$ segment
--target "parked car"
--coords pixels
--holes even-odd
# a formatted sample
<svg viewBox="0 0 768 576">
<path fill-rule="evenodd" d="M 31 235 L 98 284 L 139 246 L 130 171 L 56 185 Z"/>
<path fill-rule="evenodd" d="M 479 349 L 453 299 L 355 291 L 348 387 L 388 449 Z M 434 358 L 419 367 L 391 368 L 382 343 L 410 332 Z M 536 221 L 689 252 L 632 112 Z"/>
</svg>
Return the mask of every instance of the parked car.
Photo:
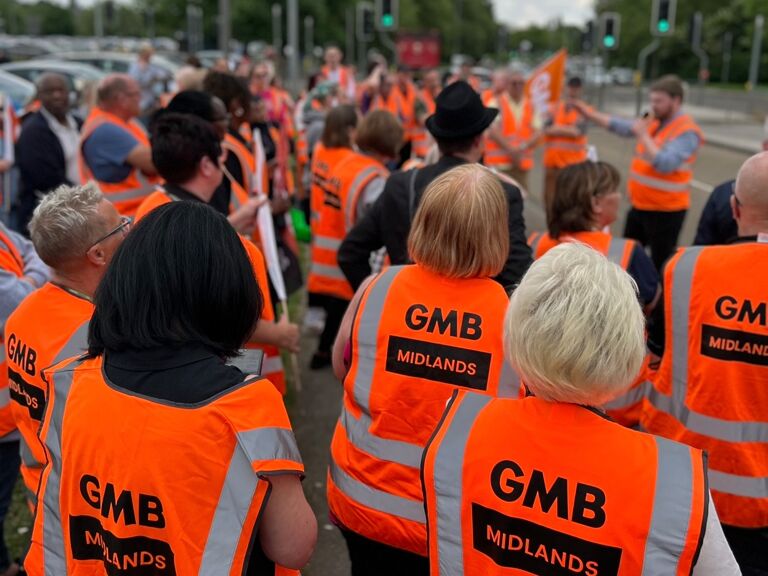
<svg viewBox="0 0 768 576">
<path fill-rule="evenodd" d="M 17 76 L 4 71 L 0 70 L 0 93 L 9 96 L 14 105 L 15 110 L 20 113 L 23 109 L 34 97 L 36 90 L 34 84 Z"/>
<path fill-rule="evenodd" d="M 137 56 L 131 53 L 111 52 L 99 52 L 78 51 L 74 52 L 65 52 L 56 54 L 56 59 L 85 63 L 101 70 L 105 73 L 127 73 L 132 63 L 136 61 Z M 173 76 L 180 66 L 164 57 L 159 55 L 155 55 L 151 62 L 169 73 L 169 78 Z"/>
<path fill-rule="evenodd" d="M 99 81 L 106 74 L 100 70 L 90 65 L 77 62 L 50 60 L 29 60 L 0 65 L 0 69 L 20 77 L 33 83 L 43 74 L 49 72 L 54 72 L 63 76 L 68 84 L 71 103 L 76 102 L 86 86 L 90 83 Z"/>
</svg>

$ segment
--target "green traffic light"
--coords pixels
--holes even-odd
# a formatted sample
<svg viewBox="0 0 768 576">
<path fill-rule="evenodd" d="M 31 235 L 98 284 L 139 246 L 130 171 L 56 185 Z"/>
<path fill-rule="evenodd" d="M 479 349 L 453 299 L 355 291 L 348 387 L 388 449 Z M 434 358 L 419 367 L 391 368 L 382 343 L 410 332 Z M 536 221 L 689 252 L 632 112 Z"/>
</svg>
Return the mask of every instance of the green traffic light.
<svg viewBox="0 0 768 576">
<path fill-rule="evenodd" d="M 616 42 L 615 37 L 611 35 L 606 35 L 603 40 L 603 43 L 606 48 L 611 48 L 615 46 Z"/>
<path fill-rule="evenodd" d="M 665 33 L 669 31 L 670 27 L 669 21 L 665 19 L 663 19 L 658 21 L 658 28 L 659 32 Z"/>
<path fill-rule="evenodd" d="M 392 27 L 394 24 L 394 18 L 392 14 L 386 14 L 382 15 L 382 25 L 385 27 Z"/>
</svg>

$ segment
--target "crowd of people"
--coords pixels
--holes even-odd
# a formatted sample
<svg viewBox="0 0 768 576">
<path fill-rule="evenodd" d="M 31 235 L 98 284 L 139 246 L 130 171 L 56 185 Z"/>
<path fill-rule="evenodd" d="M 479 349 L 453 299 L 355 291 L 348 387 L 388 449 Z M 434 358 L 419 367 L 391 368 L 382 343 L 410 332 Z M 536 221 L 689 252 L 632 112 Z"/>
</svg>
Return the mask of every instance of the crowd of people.
<svg viewBox="0 0 768 576">
<path fill-rule="evenodd" d="M 453 76 L 427 70 L 416 83 L 412 71 L 376 60 L 359 79 L 335 46 L 327 48 L 324 65 L 295 102 L 269 60 L 180 70 L 176 93 L 156 98 L 150 52 L 143 52 L 130 73 L 105 76 L 83 122 L 71 113 L 64 78 L 47 73 L 38 80 L 39 109 L 24 117 L 16 146 L 21 185 L 10 227 L 0 222 L 0 320 L 4 358 L 0 373 L 0 519 L 4 518 L 20 470 L 34 524 L 26 558 L 14 562 L 0 537 L 0 576 L 81 574 L 296 574 L 312 558 L 318 523 L 301 487 L 304 468 L 283 401 L 287 386 L 285 361 L 300 350 L 300 327 L 286 316 L 285 296 L 307 286 L 306 324 L 319 333 L 309 370 L 331 369 L 344 389 L 330 451 L 326 497 L 331 520 L 345 538 L 353 575 L 623 574 L 764 575 L 768 573 L 768 283 L 760 263 L 768 244 L 768 150 L 745 161 L 736 178 L 715 191 L 700 221 L 697 246 L 677 248 L 703 132 L 685 111 L 681 80 L 667 75 L 651 84 L 649 113 L 635 121 L 604 114 L 581 101 L 582 80 L 570 77 L 560 98 L 542 111 L 526 96 L 523 73 L 499 68 L 485 91 L 466 65 Z M 612 236 L 623 188 L 618 167 L 590 158 L 587 127 L 591 122 L 637 142 L 626 185 L 631 205 L 623 237 Z M 547 230 L 527 230 L 522 208 L 540 190 Z M 530 174 L 541 146 L 545 176 L 539 187 Z M 307 226 L 310 233 L 306 281 L 300 265 Z"/>
</svg>

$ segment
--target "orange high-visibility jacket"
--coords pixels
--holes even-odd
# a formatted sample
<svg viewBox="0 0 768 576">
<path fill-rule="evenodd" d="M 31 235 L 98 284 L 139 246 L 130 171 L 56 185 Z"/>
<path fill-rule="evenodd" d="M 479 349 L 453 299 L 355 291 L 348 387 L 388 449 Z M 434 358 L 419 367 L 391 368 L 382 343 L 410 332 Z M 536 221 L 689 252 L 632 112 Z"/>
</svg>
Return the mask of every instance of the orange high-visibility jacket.
<svg viewBox="0 0 768 576">
<path fill-rule="evenodd" d="M 325 194 L 325 201 L 321 207 L 319 219 L 315 223 L 312 241 L 311 264 L 308 280 L 308 290 L 312 293 L 327 294 L 350 301 L 355 293 L 338 265 L 337 254 L 344 237 L 355 224 L 358 205 L 362 192 L 375 178 L 386 178 L 389 172 L 381 163 L 361 153 L 352 152 L 336 164 L 329 174 L 329 178 L 332 194 Z"/>
<path fill-rule="evenodd" d="M 0 439 L 14 431 L 16 427 L 11 408 L 8 373 L 6 363 L 6 343 L 3 339 L 3 335 L 0 331 L 0 343 L 3 347 L 0 351 Z M 24 275 L 24 262 L 18 248 L 9 237 L 0 229 L 0 269 L 21 279 Z"/>
<path fill-rule="evenodd" d="M 416 88 L 410 81 L 403 90 L 399 83 L 396 83 L 393 89 L 399 92 L 401 99 L 402 108 L 401 110 L 402 118 L 398 118 L 403 122 L 404 136 L 404 142 L 409 142 L 413 140 L 414 134 L 417 127 L 415 113 L 417 94 Z"/>
<path fill-rule="evenodd" d="M 693 247 L 678 251 L 666 266 L 664 277 L 665 349 L 659 370 L 644 406 L 641 425 L 649 431 L 705 450 L 709 456 L 709 484 L 718 516 L 723 524 L 747 528 L 765 528 L 768 524 L 768 347 L 768 274 L 761 264 L 768 256 L 768 244 L 750 242 L 725 246 Z"/>
<path fill-rule="evenodd" d="M 253 541 L 257 536 L 258 520 L 268 498 L 270 474 L 303 474 L 303 466 L 281 397 L 267 380 L 252 378 L 198 405 L 181 406 L 137 395 L 108 383 L 103 374 L 103 356 L 93 358 L 81 357 L 45 372 L 49 387 L 49 404 L 40 433 L 49 463 L 43 472 L 39 495 L 41 501 L 25 566 L 29 574 L 161 574 L 238 575 L 243 573 Z"/>
<path fill-rule="evenodd" d="M 150 146 L 149 138 L 140 123 L 134 119 L 129 122 L 124 121 L 116 116 L 97 107 L 93 107 L 81 131 L 81 140 L 79 158 L 80 173 L 82 182 L 86 183 L 90 180 L 95 180 L 107 199 L 111 201 L 122 215 L 134 216 L 137 208 L 161 180 L 158 176 L 148 176 L 144 174 L 138 168 L 133 168 L 126 179 L 118 183 L 114 183 L 97 180 L 84 158 L 83 147 L 86 141 L 98 127 L 106 123 L 112 124 L 131 134 L 141 145 Z"/>
<path fill-rule="evenodd" d="M 504 313 L 509 299 L 502 287 L 490 279 L 450 279 L 431 272 L 418 265 L 389 267 L 366 288 L 356 314 L 351 337 L 352 360 L 349 372 L 344 380 L 344 396 L 341 415 L 332 440 L 327 493 L 330 511 L 344 527 L 369 539 L 422 555 L 427 553 L 425 519 L 419 471 L 422 452 L 453 390 L 460 386 L 494 395 L 518 396 L 519 386 L 516 376 L 504 360 L 502 338 Z"/>
<path fill-rule="evenodd" d="M 533 135 L 534 109 L 529 99 L 525 98 L 522 105 L 522 116 L 518 124 L 507 94 L 497 95 L 489 90 L 483 93 L 483 101 L 486 106 L 498 107 L 501 124 L 501 133 L 511 146 L 518 146 L 529 141 Z M 509 168 L 516 164 L 510 156 L 492 139 L 488 137 L 485 141 L 484 165 L 495 168 Z M 533 166 L 533 149 L 529 149 L 523 155 L 519 163 L 519 169 L 526 171 L 531 170 Z"/>
<path fill-rule="evenodd" d="M 241 175 L 233 174 L 236 179 L 239 175 L 243 182 L 242 186 L 249 195 L 256 188 L 258 183 L 255 180 L 255 159 L 253 154 L 249 148 L 234 136 L 227 132 L 222 143 L 222 148 L 235 155 L 239 162 L 241 170 Z"/>
<path fill-rule="evenodd" d="M 403 96 L 398 87 L 394 85 L 385 99 L 378 91 L 372 99 L 369 107 L 369 111 L 382 109 L 391 112 L 401 123 L 405 130 L 407 126 L 408 118 L 406 110 L 406 103 Z"/>
<path fill-rule="evenodd" d="M 8 319 L 5 325 L 5 341 L 7 345 L 7 362 L 12 415 L 21 435 L 21 474 L 25 484 L 27 500 L 33 510 L 36 505 L 36 495 L 45 458 L 38 434 L 45 406 L 47 384 L 42 379 L 43 369 L 71 357 L 80 355 L 87 350 L 88 325 L 93 312 L 93 305 L 87 296 L 61 286 L 49 282 L 25 298 Z"/>
<path fill-rule="evenodd" d="M 531 248 L 534 259 L 538 259 L 551 249 L 563 242 L 578 242 L 588 245 L 604 255 L 612 262 L 618 265 L 626 271 L 630 264 L 632 254 L 637 244 L 634 240 L 614 237 L 604 231 L 582 231 L 564 233 L 559 239 L 555 240 L 546 232 L 536 232 L 529 235 L 528 243 Z M 643 401 L 651 385 L 650 380 L 653 373 L 649 366 L 650 358 L 647 354 L 641 370 L 635 381 L 629 389 L 603 406 L 610 417 L 625 426 L 636 426 L 639 422 Z"/>
<path fill-rule="evenodd" d="M 422 473 L 428 522 L 430 570 L 431 576 L 500 576 L 518 574 L 633 576 L 644 574 L 689 576 L 704 537 L 708 503 L 705 456 L 698 449 L 622 427 L 604 418 L 597 410 L 573 404 L 550 403 L 531 396 L 521 400 L 498 399 L 460 390 L 451 401 L 424 454 Z"/>
<path fill-rule="evenodd" d="M 651 162 L 644 158 L 645 146 L 638 141 L 630 168 L 628 183 L 629 197 L 633 207 L 641 210 L 662 211 L 676 211 L 688 209 L 690 202 L 690 184 L 693 178 L 693 166 L 696 160 L 695 153 L 685 160 L 678 169 L 670 173 L 662 173 L 656 170 Z M 660 129 L 660 121 L 654 120 L 649 129 L 657 146 L 661 147 L 687 132 L 695 132 L 701 145 L 704 141 L 703 134 L 698 126 L 690 116 L 680 115 Z"/>
<path fill-rule="evenodd" d="M 424 159 L 428 154 L 432 144 L 432 140 L 431 136 L 423 123 L 421 124 L 416 123 L 412 133 L 412 151 L 411 156 L 417 158 Z M 435 112 L 436 106 L 435 99 L 431 93 L 426 89 L 422 89 L 417 96 L 425 106 L 427 117 Z"/>
<path fill-rule="evenodd" d="M 321 208 L 326 201 L 333 201 L 333 188 L 330 181 L 330 175 L 337 164 L 347 156 L 353 153 L 352 149 L 343 147 L 327 148 L 319 141 L 315 146 L 313 151 L 310 170 L 311 174 L 310 205 L 310 223 L 314 234 L 316 225 L 319 220 Z"/>
<path fill-rule="evenodd" d="M 262 319 L 269 321 L 275 320 L 274 309 L 269 288 L 267 269 L 263 254 L 255 244 L 240 234 L 240 238 L 252 264 L 257 282 L 261 291 L 263 300 Z M 286 391 L 286 383 L 283 365 L 279 351 L 276 347 L 269 345 L 252 343 L 246 343 L 246 348 L 256 348 L 262 350 L 265 354 L 262 366 L 262 375 L 270 380 L 283 395 Z M 159 186 L 156 191 L 147 198 L 137 211 L 136 219 L 140 219 L 153 209 L 178 199 Z M 233 188 L 233 198 L 235 193 Z"/>
<path fill-rule="evenodd" d="M 545 136 L 544 167 L 549 168 L 555 168 L 559 169 L 585 161 L 588 153 L 587 147 L 588 141 L 586 135 L 582 135 L 575 137 L 551 136 Z M 555 106 L 553 127 L 574 126 L 583 120 L 581 113 L 574 107 L 568 108 L 565 102 L 561 102 Z"/>
</svg>

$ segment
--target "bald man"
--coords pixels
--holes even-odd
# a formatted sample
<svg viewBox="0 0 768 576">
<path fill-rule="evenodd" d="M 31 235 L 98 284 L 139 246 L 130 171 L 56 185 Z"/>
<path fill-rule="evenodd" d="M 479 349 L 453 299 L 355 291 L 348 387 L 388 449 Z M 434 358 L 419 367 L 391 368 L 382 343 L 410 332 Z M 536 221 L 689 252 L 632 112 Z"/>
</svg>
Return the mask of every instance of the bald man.
<svg viewBox="0 0 768 576">
<path fill-rule="evenodd" d="M 45 73 L 39 77 L 36 83 L 37 97 L 41 105 L 39 110 L 28 115 L 24 121 L 16 149 L 16 163 L 20 171 L 20 190 L 18 203 L 15 208 L 16 220 L 16 229 L 28 236 L 27 225 L 41 196 L 63 184 L 72 185 L 79 182 L 78 157 L 80 121 L 70 114 L 69 87 L 64 76 L 53 73 Z"/>
<path fill-rule="evenodd" d="M 667 263 L 664 276 L 663 314 L 655 316 L 648 342 L 652 352 L 662 356 L 658 373 L 644 407 L 640 425 L 648 431 L 706 450 L 709 455 L 709 486 L 725 535 L 744 574 L 768 574 L 768 455 L 768 152 L 763 152 L 746 160 L 739 172 L 730 202 L 739 235 L 730 244 L 719 246 L 700 246 L 681 249 Z"/>
<path fill-rule="evenodd" d="M 80 149 L 81 153 L 80 172 L 82 183 L 95 180 L 104 194 L 116 207 L 121 214 L 133 217 L 138 206 L 152 192 L 159 179 L 152 161 L 149 139 L 144 127 L 136 120 L 140 113 L 141 88 L 134 78 L 125 74 L 114 74 L 103 78 L 97 89 L 97 104 L 92 110 L 83 127 Z"/>
</svg>

